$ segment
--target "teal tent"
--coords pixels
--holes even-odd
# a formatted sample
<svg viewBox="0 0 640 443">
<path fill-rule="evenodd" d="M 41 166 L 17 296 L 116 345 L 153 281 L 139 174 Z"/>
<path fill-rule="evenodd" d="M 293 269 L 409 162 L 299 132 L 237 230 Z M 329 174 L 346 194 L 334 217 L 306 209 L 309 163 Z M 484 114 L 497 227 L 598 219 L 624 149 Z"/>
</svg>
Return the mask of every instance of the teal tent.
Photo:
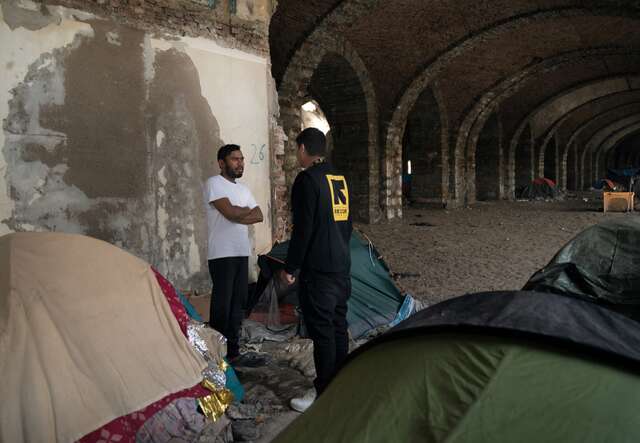
<svg viewBox="0 0 640 443">
<path fill-rule="evenodd" d="M 371 330 L 394 321 L 398 316 L 402 317 L 410 308 L 411 297 L 405 297 L 395 285 L 390 276 L 388 268 L 371 243 L 360 234 L 354 231 L 350 243 L 352 265 L 351 270 L 352 293 L 349 301 L 347 318 L 350 332 L 353 338 L 359 338 Z M 288 251 L 288 242 L 284 242 L 275 245 L 269 253 L 259 257 L 258 261 L 261 271 L 260 278 L 257 285 L 254 299 L 250 304 L 249 309 L 255 304 L 266 286 L 269 279 L 282 267 Z"/>
</svg>

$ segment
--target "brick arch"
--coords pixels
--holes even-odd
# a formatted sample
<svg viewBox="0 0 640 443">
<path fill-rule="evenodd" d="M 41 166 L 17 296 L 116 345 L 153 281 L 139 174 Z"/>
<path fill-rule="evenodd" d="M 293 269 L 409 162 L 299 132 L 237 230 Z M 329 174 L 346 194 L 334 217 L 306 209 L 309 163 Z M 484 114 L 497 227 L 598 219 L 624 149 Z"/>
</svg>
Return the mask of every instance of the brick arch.
<svg viewBox="0 0 640 443">
<path fill-rule="evenodd" d="M 475 160 L 474 155 L 479 133 L 484 126 L 488 117 L 506 100 L 513 96 L 528 83 L 554 71 L 560 70 L 565 66 L 569 66 L 589 60 L 607 56 L 630 53 L 626 51 L 621 51 L 617 48 L 602 48 L 577 51 L 549 58 L 505 80 L 499 85 L 484 95 L 467 115 L 458 135 L 456 150 L 458 156 L 465 152 L 466 165 L 472 165 Z M 516 185 L 515 170 L 515 155 L 523 131 L 530 124 L 530 120 L 540 111 L 564 95 L 610 78 L 623 78 L 623 74 L 610 77 L 592 79 L 585 82 L 579 82 L 563 89 L 547 98 L 532 109 L 521 121 L 508 143 L 508 148 L 506 164 L 506 184 L 503 188 L 502 198 L 513 198 Z M 535 160 L 532 164 L 533 169 L 532 176 L 538 171 L 542 170 L 544 163 L 544 153 L 534 151 Z M 473 190 L 475 179 L 472 169 L 467 175 L 467 182 Z"/>
<path fill-rule="evenodd" d="M 473 169 L 474 184 L 473 191 L 473 197 L 474 201 L 481 200 L 495 200 L 500 199 L 504 191 L 504 184 L 501 172 L 503 168 L 502 143 L 502 130 L 500 116 L 497 110 L 488 117 L 481 130 L 475 138 L 474 148 L 469 169 Z"/>
<path fill-rule="evenodd" d="M 311 98 L 309 87 L 315 71 L 328 54 L 336 54 L 346 61 L 359 80 L 366 103 L 368 141 L 367 151 L 368 155 L 368 196 L 366 221 L 373 222 L 380 218 L 378 197 L 379 179 L 378 132 L 378 117 L 375 91 L 365 64 L 352 46 L 331 30 L 336 12 L 313 31 L 311 35 L 301 45 L 288 64 L 279 87 L 280 118 L 284 133 L 287 139 L 280 151 L 274 152 L 274 165 L 271 173 L 275 191 L 276 220 L 280 224 L 287 225 L 289 218 L 289 190 L 298 171 L 295 156 L 296 148 L 295 139 L 301 128 L 300 107 Z"/>
<path fill-rule="evenodd" d="M 559 130 L 565 122 L 569 120 L 575 113 L 585 109 L 590 108 L 596 105 L 604 99 L 608 99 L 615 96 L 622 97 L 631 91 L 619 91 L 614 93 L 601 96 L 587 102 L 573 109 L 553 123 L 547 132 L 541 144 L 541 151 L 546 151 L 549 142 L 553 137 L 558 138 Z M 560 176 L 558 178 L 558 187 L 563 190 L 568 190 L 568 184 L 569 166 L 575 166 L 569 163 L 569 156 L 570 150 L 573 146 L 573 135 L 563 146 L 559 144 L 558 167 Z M 605 112 L 594 114 L 593 117 L 604 114 L 613 109 L 616 109 L 634 104 L 634 102 L 627 102 L 607 109 Z M 572 171 L 575 176 L 577 171 Z M 575 189 L 576 185 L 571 188 Z"/>
<path fill-rule="evenodd" d="M 636 113 L 634 116 L 630 116 L 627 124 L 620 128 L 608 132 L 607 138 L 594 147 L 594 155 L 593 155 L 591 168 L 592 172 L 592 180 L 596 179 L 603 173 L 606 166 L 603 162 L 605 158 L 602 153 L 607 153 L 618 143 L 627 136 L 639 130 L 640 128 L 640 113 Z"/>
<path fill-rule="evenodd" d="M 564 147 L 560 146 L 558 138 L 558 128 L 570 117 L 571 112 L 561 117 L 560 119 L 553 123 L 552 127 L 547 132 L 541 144 L 540 151 L 541 156 L 538 161 L 544 164 L 547 154 L 548 144 L 553 139 L 556 144 L 556 150 L 558 153 L 558 160 L 559 164 L 555 164 L 559 175 L 556 179 L 556 182 L 559 189 L 563 190 L 567 190 L 567 175 L 568 157 L 571 144 L 567 143 Z M 578 107 L 579 108 L 591 105 L 595 100 L 592 100 Z"/>
<path fill-rule="evenodd" d="M 620 168 L 628 166 L 638 167 L 639 155 L 640 149 L 637 148 L 640 146 L 640 132 L 636 131 L 624 137 L 615 144 L 608 153 L 608 162 L 606 163 L 606 167 Z M 626 161 L 620 161 L 622 156 Z"/>
<path fill-rule="evenodd" d="M 519 132 L 517 141 L 509 147 L 512 151 L 509 157 L 509 161 L 513 163 L 513 182 L 514 194 L 516 187 L 528 185 L 534 177 L 534 169 L 535 159 L 533 143 L 533 137 L 530 124 L 526 124 L 522 131 Z"/>
<path fill-rule="evenodd" d="M 467 36 L 449 47 L 445 52 L 436 57 L 413 79 L 397 101 L 390 119 L 390 123 L 383 133 L 384 147 L 384 183 L 389 184 L 383 190 L 382 202 L 387 212 L 393 212 L 394 208 L 388 208 L 399 203 L 393 198 L 399 194 L 397 190 L 400 186 L 400 179 L 389 175 L 398 168 L 393 168 L 401 151 L 401 140 L 408 113 L 422 91 L 436 80 L 439 74 L 455 59 L 466 51 L 471 50 L 484 40 L 490 38 L 494 38 L 504 33 L 519 30 L 528 24 L 556 18 L 560 15 L 565 18 L 592 15 L 608 15 L 612 11 L 596 13 L 592 10 L 587 11 L 580 8 L 564 8 L 529 13 L 513 17 L 506 21 L 494 24 Z M 453 165 L 451 169 L 450 180 L 452 184 L 450 198 L 454 199 L 456 203 L 463 203 L 468 190 L 463 187 L 465 181 L 462 172 L 469 165 L 465 161 L 466 142 L 467 134 L 457 139 L 449 157 L 453 159 Z M 464 134 L 470 132 L 476 119 L 471 118 L 462 122 L 462 127 L 455 134 Z M 489 105 L 493 101 L 490 96 L 480 109 Z M 488 112 L 487 117 L 492 113 Z"/>
<path fill-rule="evenodd" d="M 315 70 L 308 88 L 310 94 L 317 102 L 327 118 L 331 128 L 332 151 L 328 156 L 337 170 L 344 174 L 348 179 L 351 211 L 354 220 L 367 222 L 376 217 L 370 213 L 373 205 L 369 205 L 378 194 L 376 185 L 370 182 L 378 177 L 377 170 L 370 167 L 377 168 L 377 164 L 370 165 L 368 116 L 365 97 L 360 80 L 348 62 L 342 56 L 328 51 Z"/>
<path fill-rule="evenodd" d="M 630 115 L 640 112 L 640 101 L 632 101 L 619 106 L 613 106 L 592 116 L 575 128 L 567 142 L 567 149 L 572 154 L 574 166 L 574 190 L 583 189 L 585 185 L 583 174 L 584 165 L 583 161 L 584 153 L 589 142 L 599 131 L 611 124 L 627 117 Z M 638 90 L 629 92 L 630 95 Z"/>
<path fill-rule="evenodd" d="M 618 131 L 614 134 L 600 146 L 597 160 L 596 161 L 599 166 L 596 170 L 603 174 L 607 167 L 606 158 L 617 149 L 620 144 L 627 138 L 632 137 L 640 131 L 640 123 L 631 125 L 623 130 Z"/>
<path fill-rule="evenodd" d="M 558 145 L 558 141 L 556 136 L 558 127 L 571 116 L 574 111 L 578 110 L 591 105 L 600 99 L 617 94 L 629 92 L 629 90 L 616 90 L 612 93 L 596 95 L 592 98 L 577 106 L 559 117 L 549 125 L 536 152 L 536 167 L 540 176 L 544 170 L 544 176 L 547 176 L 546 172 L 550 164 L 554 168 L 553 178 L 557 181 L 559 189 L 566 189 L 566 164 L 567 150 L 569 143 L 563 147 Z M 626 82 L 627 77 L 632 73 L 627 73 L 593 79 L 573 86 L 556 94 L 528 114 L 525 121 L 529 120 L 538 112 L 549 104 L 580 91 L 588 87 L 592 87 L 608 83 L 612 83 L 617 80 Z M 555 148 L 556 154 L 550 162 L 547 156 L 549 149 L 549 144 L 552 140 L 556 144 Z"/>
<path fill-rule="evenodd" d="M 441 111 L 442 99 L 433 88 L 427 88 L 421 94 L 407 118 L 407 123 L 403 136 L 401 158 L 412 159 L 413 173 L 411 179 L 411 194 L 413 198 L 440 203 L 444 203 L 444 197 L 447 193 L 448 181 L 448 171 L 445 167 L 448 162 L 442 160 L 448 154 L 442 147 L 447 131 L 446 122 Z M 387 214 L 387 218 L 399 217 L 400 213 Z"/>
<path fill-rule="evenodd" d="M 509 182 L 507 196 L 512 198 L 515 187 L 514 155 L 519 142 L 522 131 L 529 126 L 531 119 L 540 111 L 562 97 L 586 87 L 591 86 L 604 81 L 611 81 L 624 78 L 624 74 L 618 74 L 613 76 L 604 78 L 598 78 L 576 84 L 569 87 L 558 92 L 537 105 L 523 118 L 522 118 L 509 143 L 508 178 Z M 606 49 L 588 50 L 580 51 L 549 60 L 554 63 L 558 60 L 559 64 L 550 66 L 551 70 L 556 69 L 565 64 L 571 64 L 583 60 L 621 54 L 629 54 L 630 52 L 624 51 L 622 52 L 618 49 Z M 534 151 L 535 161 L 533 165 L 533 175 L 542 170 L 544 163 L 544 153 L 539 148 L 536 155 Z M 559 156 L 564 159 L 565 153 L 561 147 L 562 155 Z M 549 72 L 548 68 L 543 72 Z M 542 147 L 538 144 L 538 148 Z M 566 146 L 570 145 L 568 142 Z"/>
<path fill-rule="evenodd" d="M 468 166 L 475 164 L 475 154 L 479 136 L 484 128 L 489 117 L 500 109 L 502 103 L 516 94 L 530 82 L 539 79 L 546 74 L 559 70 L 568 65 L 573 65 L 588 59 L 611 54 L 610 50 L 593 50 L 575 51 L 546 59 L 506 79 L 482 97 L 466 116 L 458 134 L 456 146 L 456 156 L 466 159 L 465 164 L 467 190 L 472 198 L 475 193 L 475 171 Z M 521 145 L 523 132 L 529 125 L 532 117 L 559 97 L 571 91 L 580 89 L 593 82 L 593 80 L 572 85 L 568 89 L 564 89 L 538 104 L 521 122 L 519 126 L 507 144 L 506 157 L 503 161 L 505 169 L 500 171 L 497 177 L 501 191 L 499 198 L 513 198 L 516 186 L 516 150 Z M 536 171 L 542 168 L 544 156 L 536 155 L 535 146 L 532 146 L 530 167 L 532 168 L 531 177 L 535 177 Z M 526 139 L 527 146 L 534 141 Z"/>
<path fill-rule="evenodd" d="M 566 166 L 566 189 L 578 190 L 580 187 L 580 172 L 578 167 L 579 159 L 579 150 L 577 144 L 578 137 L 596 120 L 612 112 L 632 106 L 636 106 L 640 105 L 640 90 L 636 90 L 615 92 L 598 98 L 591 103 L 586 103 L 580 107 L 572 110 L 569 114 L 566 115 L 566 120 L 561 123 L 557 129 L 558 133 L 564 132 L 566 140 L 562 160 Z M 583 115 L 585 110 L 595 108 L 601 108 L 599 111 Z"/>
<path fill-rule="evenodd" d="M 548 130 L 540 146 L 538 162 L 544 165 L 545 176 L 549 164 L 547 156 L 548 156 L 549 143 L 553 140 L 556 157 L 553 161 L 553 166 L 555 169 L 555 174 L 554 179 L 557 185 L 558 189 L 566 190 L 566 147 L 561 147 L 557 135 L 557 128 L 566 117 L 565 115 L 559 120 L 553 123 L 553 127 Z"/>
<path fill-rule="evenodd" d="M 606 142 L 607 138 L 619 131 L 623 131 L 633 125 L 640 124 L 640 114 L 634 112 L 633 114 L 625 116 L 598 128 L 598 130 L 590 136 L 580 157 L 580 179 L 581 189 L 587 189 L 588 185 L 595 179 L 598 172 L 597 157 L 599 151 Z"/>
</svg>

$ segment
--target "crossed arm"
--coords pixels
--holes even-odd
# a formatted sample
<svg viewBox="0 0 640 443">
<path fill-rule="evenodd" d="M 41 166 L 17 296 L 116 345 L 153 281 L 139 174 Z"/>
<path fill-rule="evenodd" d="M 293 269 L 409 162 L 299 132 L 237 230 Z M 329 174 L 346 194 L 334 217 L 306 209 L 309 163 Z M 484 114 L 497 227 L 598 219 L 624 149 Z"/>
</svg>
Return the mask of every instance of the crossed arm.
<svg viewBox="0 0 640 443">
<path fill-rule="evenodd" d="M 245 207 L 239 207 L 231 204 L 228 198 L 222 198 L 209 203 L 218 210 L 228 220 L 236 223 L 248 225 L 258 223 L 263 221 L 263 215 L 259 206 L 252 209 Z"/>
</svg>

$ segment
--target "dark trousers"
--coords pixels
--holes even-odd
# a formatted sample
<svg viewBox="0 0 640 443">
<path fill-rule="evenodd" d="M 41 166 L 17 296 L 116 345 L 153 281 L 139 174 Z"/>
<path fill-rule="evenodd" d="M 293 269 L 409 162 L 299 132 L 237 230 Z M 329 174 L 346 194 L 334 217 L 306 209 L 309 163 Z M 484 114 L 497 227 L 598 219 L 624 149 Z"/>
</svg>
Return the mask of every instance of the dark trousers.
<svg viewBox="0 0 640 443">
<path fill-rule="evenodd" d="M 346 316 L 347 312 L 347 302 L 351 293 L 351 283 L 349 274 L 334 274 L 303 271 L 300 276 L 299 300 L 306 328 L 314 346 L 314 360 L 317 378 L 313 381 L 318 395 L 323 392 L 348 355 L 348 333 Z"/>
<path fill-rule="evenodd" d="M 244 315 L 243 308 L 247 297 L 248 287 L 248 257 L 227 257 L 208 261 L 209 270 L 213 283 L 210 310 L 210 325 L 227 338 L 227 357 L 232 358 L 239 355 L 239 338 L 242 321 Z"/>
</svg>

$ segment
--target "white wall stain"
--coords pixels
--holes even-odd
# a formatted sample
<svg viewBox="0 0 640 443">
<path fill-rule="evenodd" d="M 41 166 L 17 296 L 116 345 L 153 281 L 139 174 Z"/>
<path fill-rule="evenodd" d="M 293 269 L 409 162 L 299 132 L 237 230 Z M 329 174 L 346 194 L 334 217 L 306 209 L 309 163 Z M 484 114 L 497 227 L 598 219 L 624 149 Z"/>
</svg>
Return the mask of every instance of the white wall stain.
<svg viewBox="0 0 640 443">
<path fill-rule="evenodd" d="M 39 220 L 46 216 L 48 225 L 57 231 L 72 233 L 84 233 L 84 228 L 68 214 L 81 213 L 91 208 L 92 203 L 83 192 L 76 187 L 67 185 L 62 179 L 67 169 L 67 165 L 60 165 L 50 168 L 39 161 L 33 161 L 15 164 L 13 174 L 13 181 L 18 200 L 29 202 L 23 210 L 26 220 Z"/>
<path fill-rule="evenodd" d="M 167 181 L 166 172 L 166 166 L 163 166 L 158 172 L 158 179 L 161 185 L 161 188 L 164 188 L 166 186 L 168 179 Z"/>
<path fill-rule="evenodd" d="M 23 9 L 34 12 L 38 12 L 40 7 L 36 2 L 28 0 L 20 0 L 16 2 L 17 6 Z"/>
<path fill-rule="evenodd" d="M 152 46 L 151 39 L 148 34 L 145 34 L 144 40 L 142 44 L 143 51 L 144 73 L 144 77 L 146 85 L 146 98 L 148 101 L 150 89 L 149 86 L 155 76 L 155 70 L 154 66 L 155 56 L 155 50 Z M 160 144 L 156 145 L 160 147 Z"/>
<path fill-rule="evenodd" d="M 194 229 L 196 224 L 195 216 L 191 210 L 178 214 L 171 214 L 166 208 L 172 200 L 178 198 L 187 201 L 193 201 L 193 190 L 187 189 L 179 196 L 172 195 L 167 192 L 167 187 L 169 180 L 167 164 L 158 169 L 157 178 L 158 185 L 156 190 L 157 200 L 156 216 L 158 229 L 158 237 L 162 253 L 159 265 L 161 272 L 167 272 L 170 268 L 172 275 L 178 275 L 185 280 L 202 270 L 203 265 L 198 245 L 196 241 Z M 176 241 L 180 242 L 180 248 L 171 248 Z"/>
<path fill-rule="evenodd" d="M 121 39 L 120 41 L 120 36 L 117 32 L 113 31 L 106 33 L 106 38 L 107 42 L 113 45 L 117 46 L 121 46 L 122 44 Z"/>
<path fill-rule="evenodd" d="M 112 230 L 118 232 L 126 232 L 131 226 L 131 219 L 126 217 L 121 213 L 119 214 L 115 214 L 110 217 L 108 221 L 108 227 Z"/>
<path fill-rule="evenodd" d="M 158 233 L 158 237 L 162 240 L 163 245 L 167 243 L 167 239 L 169 219 L 169 215 L 164 206 L 158 205 L 157 209 Z M 168 252 L 168 248 L 162 248 L 167 250 Z"/>
<path fill-rule="evenodd" d="M 164 141 L 165 135 L 163 131 L 162 130 L 158 130 L 156 134 L 156 146 L 159 147 L 161 146 L 163 141 Z"/>
<path fill-rule="evenodd" d="M 168 232 L 169 214 L 163 204 L 166 199 L 161 198 L 157 207 L 156 213 L 158 226 L 158 235 L 162 242 L 163 246 L 163 250 L 169 250 L 165 247 L 166 239 Z M 165 172 L 165 165 L 157 173 L 159 185 L 157 191 L 158 195 L 161 197 L 166 197 L 166 190 L 167 178 Z"/>
<path fill-rule="evenodd" d="M 191 165 L 187 163 L 186 163 L 182 165 L 183 167 L 184 173 L 187 178 L 189 178 L 193 176 L 193 169 Z"/>
<path fill-rule="evenodd" d="M 28 82 L 29 94 L 25 96 L 24 108 L 29 117 L 28 127 L 25 135 L 30 137 L 37 136 L 40 143 L 51 153 L 58 145 L 66 140 L 66 134 L 46 128 L 40 127 L 40 109 L 46 105 L 63 105 L 65 100 L 64 71 L 52 54 L 43 54 L 44 59 L 41 65 L 35 68 L 36 71 L 49 74 L 46 82 Z"/>
<path fill-rule="evenodd" d="M 188 260 L 189 266 L 189 271 L 192 272 L 201 268 L 202 264 L 201 258 L 198 246 L 196 240 L 194 233 L 189 238 L 189 256 Z"/>
</svg>

